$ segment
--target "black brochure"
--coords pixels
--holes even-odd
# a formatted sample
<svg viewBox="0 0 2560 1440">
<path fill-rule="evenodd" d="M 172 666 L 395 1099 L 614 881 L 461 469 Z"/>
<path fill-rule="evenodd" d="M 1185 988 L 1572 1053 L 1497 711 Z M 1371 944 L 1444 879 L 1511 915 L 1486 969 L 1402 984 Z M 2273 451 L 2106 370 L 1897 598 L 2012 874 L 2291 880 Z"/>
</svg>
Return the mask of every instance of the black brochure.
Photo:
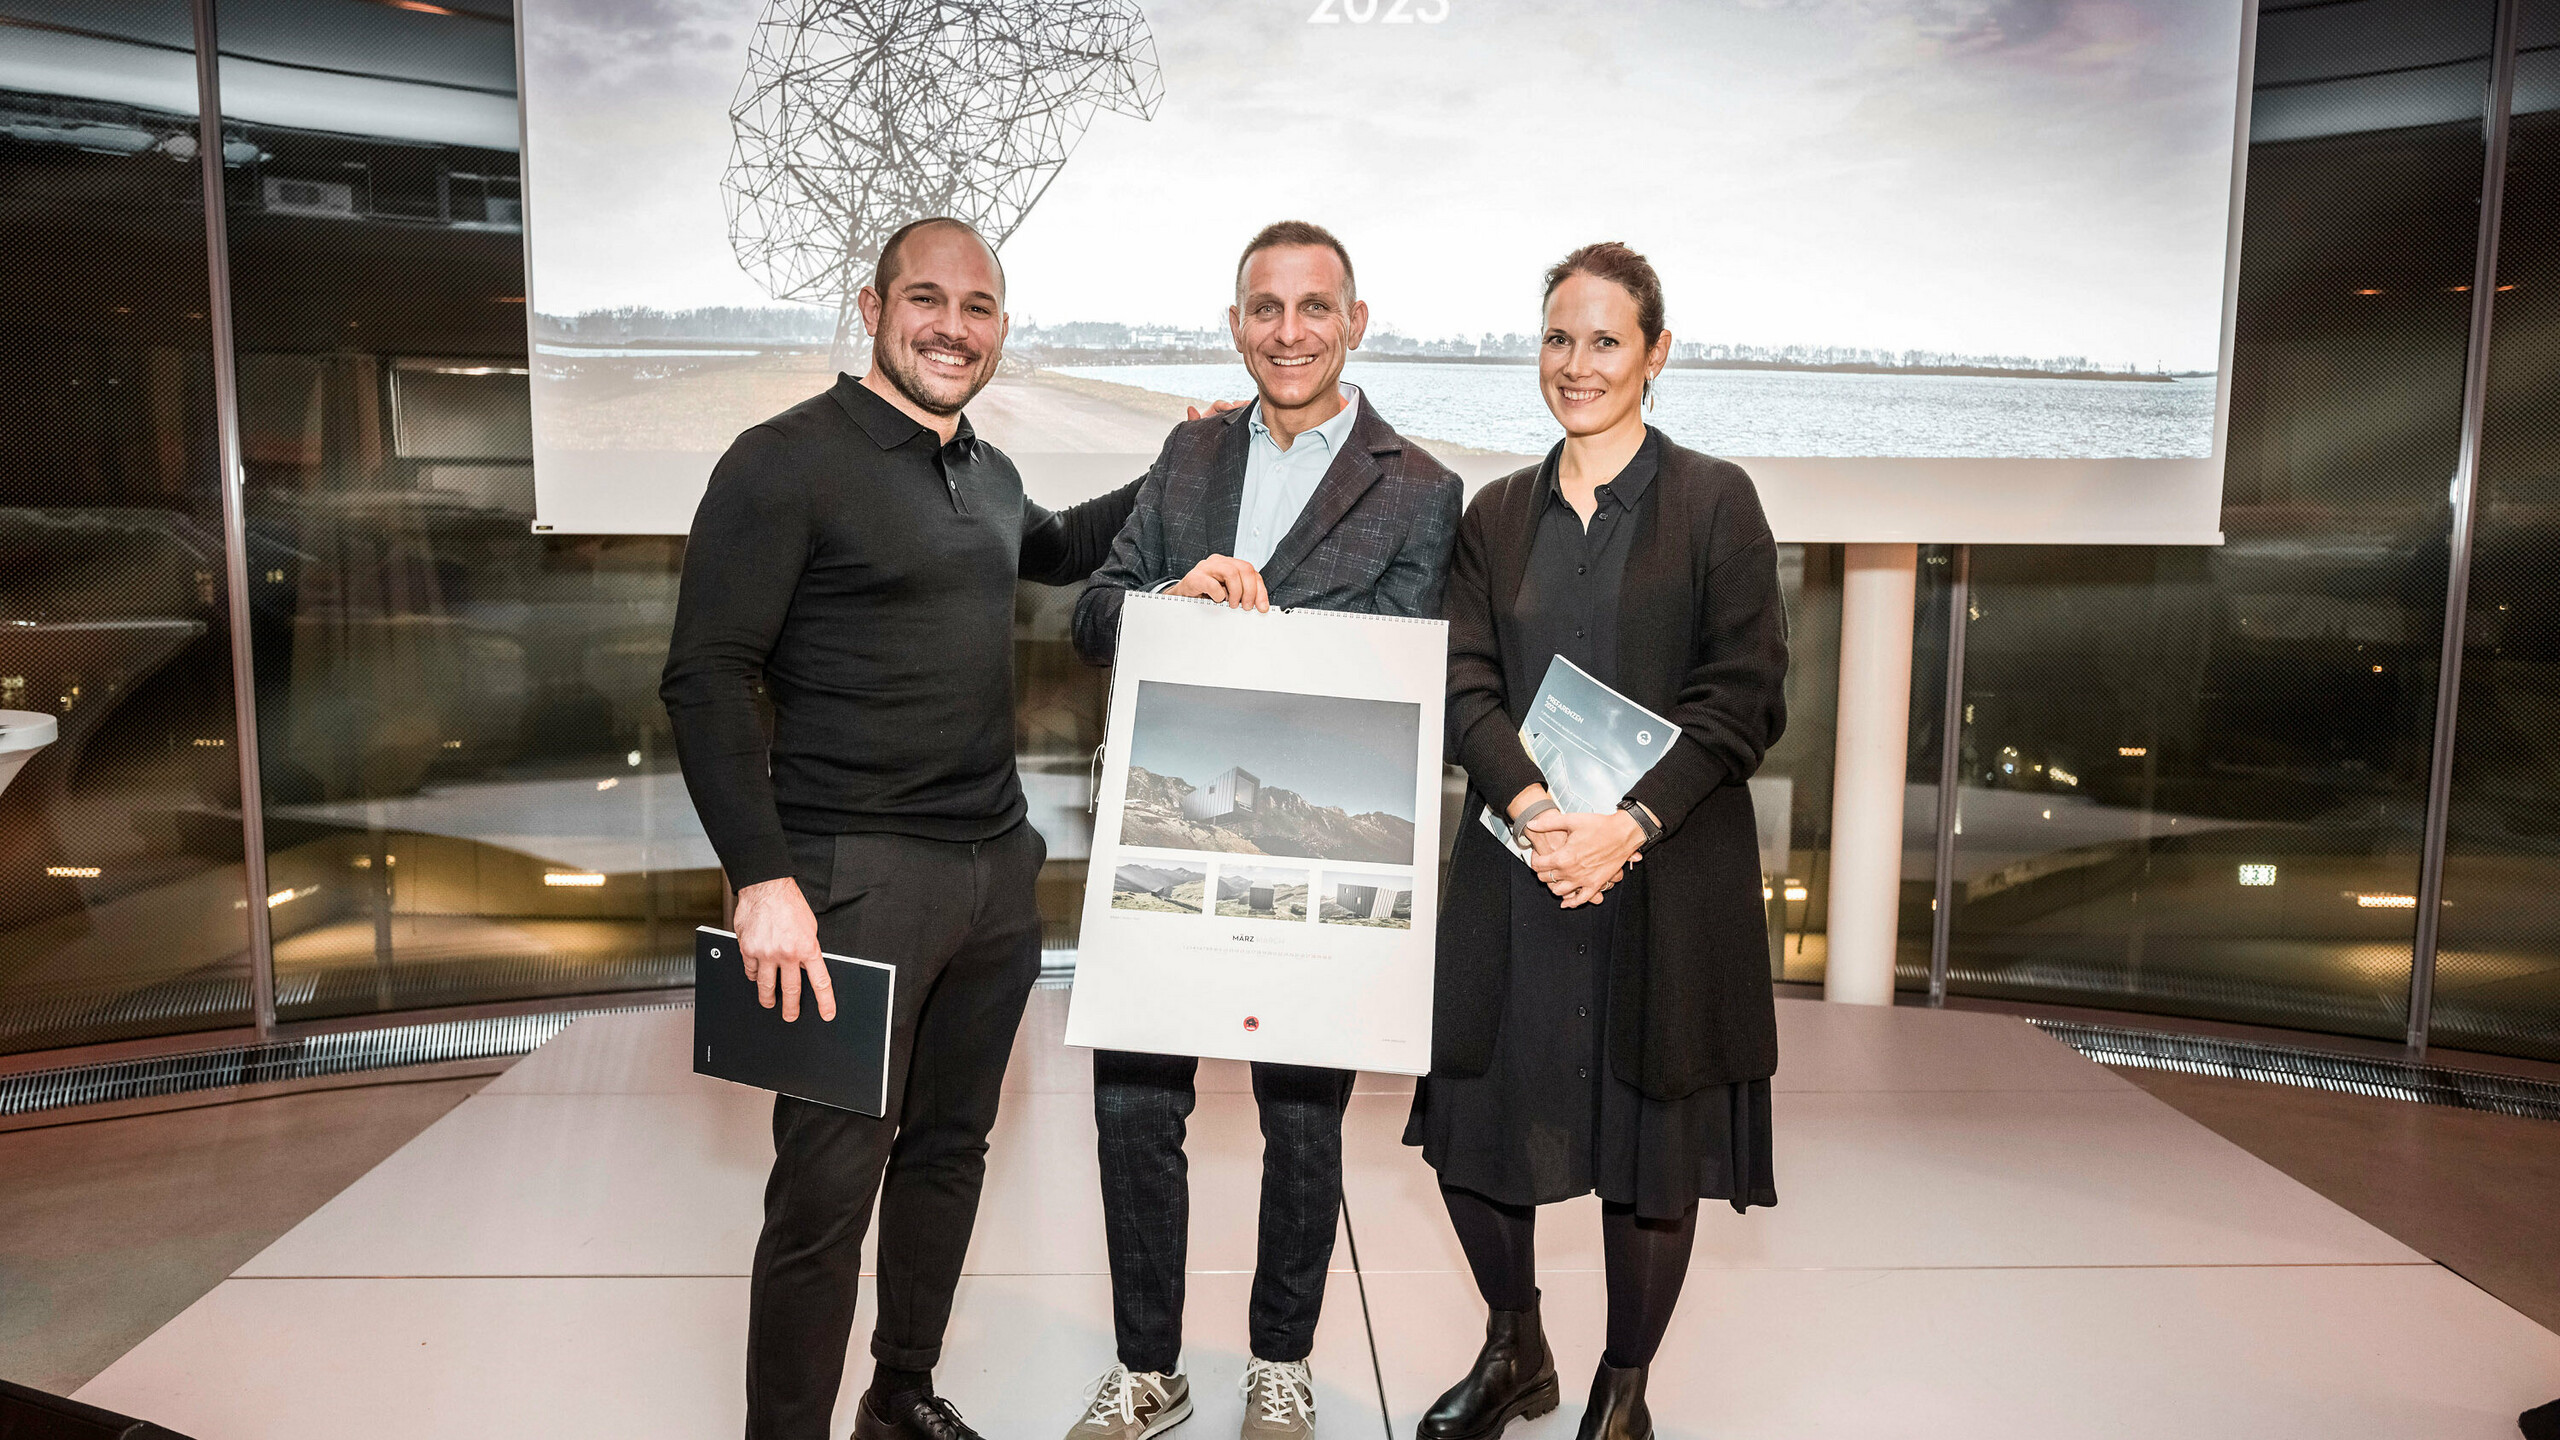
<svg viewBox="0 0 2560 1440">
<path fill-rule="evenodd" d="M 740 958 L 735 934 L 704 926 L 696 931 L 696 984 L 693 1066 L 696 1073 L 876 1117 L 885 1115 L 896 971 L 884 963 L 826 954 L 837 1012 L 833 1021 L 820 1018 L 814 998 L 803 985 L 799 1020 L 786 1022 L 779 1007 L 764 1008 Z"/>
</svg>

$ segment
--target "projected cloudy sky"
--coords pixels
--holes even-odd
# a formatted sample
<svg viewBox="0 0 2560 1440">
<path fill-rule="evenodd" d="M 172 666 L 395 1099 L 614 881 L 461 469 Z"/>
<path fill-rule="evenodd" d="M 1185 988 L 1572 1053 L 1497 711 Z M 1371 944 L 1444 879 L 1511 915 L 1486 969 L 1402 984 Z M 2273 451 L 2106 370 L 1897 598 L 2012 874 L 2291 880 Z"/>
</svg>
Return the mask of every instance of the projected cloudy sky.
<svg viewBox="0 0 2560 1440">
<path fill-rule="evenodd" d="M 1577 242 L 1621 237 L 1649 253 L 1667 276 L 1674 331 L 1696 339 L 2055 355 L 2202 369 L 2216 363 L 2239 31 L 2239 0 L 1667 0 L 1611 6 L 1450 0 L 1439 24 L 1307 24 L 1320 0 L 1155 0 L 1145 6 L 1164 69 L 1165 103 L 1152 122 L 1103 114 L 1006 252 L 1015 318 L 1212 324 L 1227 300 L 1235 250 L 1262 221 L 1297 215 L 1331 224 L 1352 247 L 1376 320 L 1420 337 L 1532 329 L 1538 269 Z M 717 190 L 755 0 L 527 0 L 557 17 L 529 56 L 538 302 L 548 314 L 609 307 L 768 303 L 730 257 Z"/>
</svg>

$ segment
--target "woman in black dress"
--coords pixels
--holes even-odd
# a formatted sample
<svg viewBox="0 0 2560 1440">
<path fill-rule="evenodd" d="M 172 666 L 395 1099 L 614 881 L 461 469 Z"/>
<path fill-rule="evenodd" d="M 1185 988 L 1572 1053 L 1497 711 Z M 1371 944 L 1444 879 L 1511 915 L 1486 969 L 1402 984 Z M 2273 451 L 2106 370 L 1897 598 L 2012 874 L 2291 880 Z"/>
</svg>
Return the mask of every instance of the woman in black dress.
<svg viewBox="0 0 2560 1440">
<path fill-rule="evenodd" d="M 1438 1172 L 1450 1216 L 1491 1315 L 1477 1364 L 1420 1422 L 1419 1440 L 1488 1440 L 1513 1418 L 1545 1414 L 1559 1403 L 1555 1370 L 1539 1320 L 1534 1258 L 1535 1207 L 1596 1191 L 1602 1198 L 1608 1309 L 1606 1345 L 1580 1430 L 1582 1440 L 1649 1440 L 1644 1381 L 1685 1276 L 1701 1197 L 1773 1205 L 1769 1087 L 1777 1046 L 1755 822 L 1745 782 L 1784 728 L 1785 620 L 1772 539 L 1749 477 L 1738 467 L 1680 446 L 1644 423 L 1641 403 L 1670 353 L 1659 280 L 1643 256 L 1612 242 L 1580 248 L 1548 272 L 1539 379 L 1566 437 L 1543 462 L 1486 487 L 1467 508 L 1449 578 L 1449 745 L 1471 780 L 1440 919 L 1433 1070 L 1420 1084 L 1406 1137 Z M 1569 815 L 1556 808 L 1518 727 L 1553 658 L 1561 656 L 1678 727 L 1679 740 L 1610 813 Z M 1475 812 L 1491 805 L 1534 850 L 1526 864 L 1481 827 Z"/>
</svg>

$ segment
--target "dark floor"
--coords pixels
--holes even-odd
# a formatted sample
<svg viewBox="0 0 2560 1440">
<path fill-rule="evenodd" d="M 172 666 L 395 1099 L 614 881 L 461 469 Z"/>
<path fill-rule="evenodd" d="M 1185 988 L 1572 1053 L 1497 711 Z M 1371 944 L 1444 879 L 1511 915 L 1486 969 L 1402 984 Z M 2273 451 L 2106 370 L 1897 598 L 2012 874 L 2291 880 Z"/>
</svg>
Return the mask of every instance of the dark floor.
<svg viewBox="0 0 2560 1440">
<path fill-rule="evenodd" d="M 2399 1240 L 2466 1278 L 2548 1329 L 2560 1332 L 2560 1123 L 2274 1084 L 2127 1067 L 2120 1072 L 2158 1097 Z"/>
<path fill-rule="evenodd" d="M 0 1133 L 0 1378 L 56 1393 L 71 1392 L 176 1315 L 293 1226 L 486 1083 L 489 1076 L 314 1091 L 164 1113 Z"/>
<path fill-rule="evenodd" d="M 488 1080 L 484 1076 L 337 1089 L 168 1113 L 0 1133 L 0 1377 L 61 1393 L 75 1389 Z M 2123 1071 L 2150 1092 L 2557 1332 L 2560 1323 L 2560 1124 L 2164 1070 Z"/>
</svg>

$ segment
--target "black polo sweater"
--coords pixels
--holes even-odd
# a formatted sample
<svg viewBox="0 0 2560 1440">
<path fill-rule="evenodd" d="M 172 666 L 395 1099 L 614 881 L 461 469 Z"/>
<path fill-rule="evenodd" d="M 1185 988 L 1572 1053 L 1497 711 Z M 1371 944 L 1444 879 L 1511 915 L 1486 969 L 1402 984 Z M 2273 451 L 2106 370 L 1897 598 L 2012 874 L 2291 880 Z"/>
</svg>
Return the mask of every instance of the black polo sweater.
<svg viewBox="0 0 2560 1440">
<path fill-rule="evenodd" d="M 1016 466 L 963 422 L 950 444 L 847 375 L 831 389 L 742 434 L 716 466 L 691 530 L 662 690 L 687 788 L 732 884 L 740 888 L 794 872 L 785 833 L 891 832 L 952 841 L 986 840 L 1013 827 L 1026 813 L 1015 765 L 1013 625 L 1016 578 L 1063 585 L 1085 579 L 1103 560 L 1135 500 L 1137 483 L 1056 514 L 1026 500 Z M 773 704 L 769 745 L 754 696 L 759 676 Z"/>
</svg>

